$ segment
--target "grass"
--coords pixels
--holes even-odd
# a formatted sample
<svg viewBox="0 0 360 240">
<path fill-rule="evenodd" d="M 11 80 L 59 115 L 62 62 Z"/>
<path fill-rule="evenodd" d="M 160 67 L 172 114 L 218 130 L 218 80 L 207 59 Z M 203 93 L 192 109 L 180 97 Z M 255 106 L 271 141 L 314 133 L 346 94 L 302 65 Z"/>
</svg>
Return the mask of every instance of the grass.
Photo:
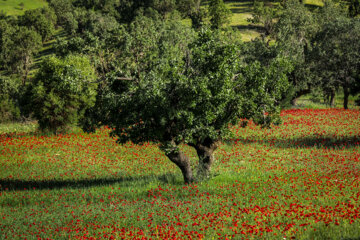
<svg viewBox="0 0 360 240">
<path fill-rule="evenodd" d="M 44 0 L 0 0 L 0 12 L 2 11 L 6 13 L 8 15 L 20 15 L 24 13 L 24 11 L 32 9 L 40 8 L 47 5 L 47 2 Z"/>
<path fill-rule="evenodd" d="M 253 2 L 251 1 L 233 1 L 229 2 L 226 2 L 226 5 L 232 12 L 231 20 L 229 25 L 239 30 L 240 34 L 241 37 L 243 41 L 251 41 L 251 40 L 256 38 L 256 37 L 260 36 L 261 27 L 254 25 L 247 21 L 248 19 L 252 17 L 252 10 Z"/>
<path fill-rule="evenodd" d="M 314 99 L 313 95 L 309 94 L 304 96 L 303 96 L 297 100 L 297 102 L 295 108 L 317 109 L 321 109 L 328 108 L 330 107 L 328 103 L 323 100 L 323 99 L 318 97 Z M 343 108 L 343 100 L 344 96 L 341 90 L 336 94 L 335 99 L 335 103 L 333 107 L 336 108 Z M 355 104 L 355 100 L 360 97 L 359 95 L 355 96 L 350 95 L 349 98 L 348 108 L 351 109 L 360 109 L 360 107 Z"/>
<path fill-rule="evenodd" d="M 324 1 L 322 0 L 304 0 L 304 4 L 309 5 L 318 6 L 322 6 L 324 5 Z"/>
<path fill-rule="evenodd" d="M 38 125 L 34 122 L 23 123 L 17 122 L 13 122 L 15 123 L 10 123 L 0 124 L 0 136 L 1 134 L 14 133 L 20 133 L 29 132 L 33 132 L 36 130 L 37 126 Z"/>
<path fill-rule="evenodd" d="M 90 135 L 80 132 L 55 136 L 42 136 L 34 132 L 34 126 L 25 128 L 20 132 L 18 126 L 8 125 L 8 132 L 0 134 L 0 239 L 35 239 L 39 238 L 62 239 L 98 238 L 115 239 L 187 239 L 191 237 L 197 239 L 353 239 L 360 238 L 360 161 L 360 112 L 356 110 L 326 109 L 318 110 L 294 110 L 282 111 L 283 125 L 264 130 L 251 123 L 247 128 L 233 127 L 235 137 L 221 145 L 215 154 L 217 160 L 213 168 L 214 177 L 206 181 L 184 186 L 180 172 L 153 143 L 117 145 L 114 139 L 108 137 L 109 129 L 103 128 Z M 182 146 L 183 151 L 196 163 L 196 154 L 189 146 Z M 0 129 L 7 128 L 0 124 Z"/>
</svg>

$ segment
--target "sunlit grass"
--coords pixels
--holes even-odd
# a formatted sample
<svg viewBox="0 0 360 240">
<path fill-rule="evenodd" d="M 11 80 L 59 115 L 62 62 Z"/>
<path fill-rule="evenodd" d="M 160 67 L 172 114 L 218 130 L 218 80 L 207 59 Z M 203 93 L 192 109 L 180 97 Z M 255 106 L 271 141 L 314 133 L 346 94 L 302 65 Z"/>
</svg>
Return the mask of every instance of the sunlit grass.
<svg viewBox="0 0 360 240">
<path fill-rule="evenodd" d="M 324 4 L 324 0 L 304 0 L 304 4 L 318 6 L 323 6 Z"/>
<path fill-rule="evenodd" d="M 298 99 L 295 107 L 298 108 L 319 109 L 329 108 L 330 107 L 329 103 L 320 97 L 316 99 L 310 94 L 303 96 Z M 340 91 L 336 94 L 335 99 L 335 103 L 333 107 L 336 108 L 343 108 L 343 93 Z M 348 105 L 349 109 L 360 109 L 360 106 L 355 105 L 355 100 L 360 97 L 360 96 L 356 96 L 350 95 Z"/>
<path fill-rule="evenodd" d="M 250 41 L 261 35 L 257 29 L 257 26 L 252 25 L 248 20 L 252 17 L 252 12 L 253 2 L 251 1 L 232 1 L 226 3 L 226 6 L 230 9 L 232 13 L 230 21 L 230 25 L 239 31 L 241 39 L 244 41 Z"/>
<path fill-rule="evenodd" d="M 2 11 L 6 13 L 8 15 L 20 15 L 24 13 L 27 10 L 39 8 L 47 5 L 47 4 L 46 0 L 0 0 L 0 12 Z"/>
<path fill-rule="evenodd" d="M 36 130 L 37 126 L 36 122 L 23 123 L 19 123 L 15 122 L 16 123 L 0 123 L 0 134 L 3 134 L 8 133 L 6 134 L 13 133 L 24 133 L 33 132 Z"/>
</svg>

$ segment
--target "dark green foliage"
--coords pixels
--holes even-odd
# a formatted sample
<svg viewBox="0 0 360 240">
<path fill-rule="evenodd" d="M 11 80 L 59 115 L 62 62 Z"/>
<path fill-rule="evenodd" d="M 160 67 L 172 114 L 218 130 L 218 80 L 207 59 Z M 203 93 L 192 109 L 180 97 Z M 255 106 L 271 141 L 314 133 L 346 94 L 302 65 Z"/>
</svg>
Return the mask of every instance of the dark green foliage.
<svg viewBox="0 0 360 240">
<path fill-rule="evenodd" d="M 19 26 L 11 27 L 6 27 L 6 29 L 0 36 L 2 35 L 0 53 L 0 62 L 4 63 L 4 68 L 9 71 L 21 75 L 23 79 L 24 84 L 26 80 L 30 71 L 30 68 L 33 62 L 34 56 L 39 50 L 41 46 L 41 36 L 36 32 L 27 28 L 22 26 L 18 27 Z"/>
<path fill-rule="evenodd" d="M 184 35 L 184 28 L 168 23 L 159 29 L 158 23 L 149 24 L 150 19 L 138 18 L 131 27 L 126 50 L 128 54 L 127 63 L 123 66 L 128 66 L 125 75 L 127 79 L 118 79 L 127 83 L 118 87 L 118 92 L 114 88 L 112 94 L 108 94 L 110 103 L 105 105 L 111 106 L 110 113 L 104 122 L 115 128 L 113 134 L 117 135 L 120 143 L 131 141 L 138 143 L 149 141 L 161 143 L 161 148 L 174 163 L 183 171 L 185 182 L 192 182 L 192 174 L 186 159 L 179 150 L 178 145 L 184 141 L 198 150 L 200 166 L 208 172 L 210 168 L 204 161 L 208 158 L 210 166 L 213 160 L 212 153 L 216 148 L 217 142 L 230 136 L 229 124 L 235 124 L 242 118 L 252 119 L 258 123 L 268 126 L 273 122 L 277 122 L 279 110 L 278 106 L 282 93 L 288 88 L 286 74 L 290 66 L 287 62 L 281 59 L 276 59 L 266 66 L 262 65 L 257 61 L 244 66 L 241 60 L 241 49 L 219 32 L 202 29 L 194 41 Z M 163 31 L 170 27 L 173 31 Z"/>
<path fill-rule="evenodd" d="M 314 52 L 316 59 L 315 71 L 322 80 L 322 85 L 324 89 L 332 89 L 336 90 L 340 87 L 344 90 L 344 108 L 348 108 L 348 97 L 350 93 L 357 93 L 357 88 L 360 72 L 360 19 L 352 19 L 340 16 L 333 21 L 326 23 L 316 36 L 316 48 Z"/>
<path fill-rule="evenodd" d="M 55 30 L 56 17 L 55 13 L 52 9 L 48 8 L 40 8 L 42 9 L 37 9 L 29 10 L 25 11 L 24 15 L 20 16 L 18 21 L 20 26 L 25 26 L 36 31 L 42 38 L 43 42 L 49 39 L 54 34 Z"/>
<path fill-rule="evenodd" d="M 350 0 L 349 3 L 348 11 L 350 16 L 352 17 L 356 17 L 356 16 L 360 15 L 360 0 Z"/>
<path fill-rule="evenodd" d="M 79 120 L 83 117 L 85 110 L 93 106 L 95 101 L 97 84 L 95 82 L 95 75 L 94 70 L 89 61 L 86 57 L 74 56 L 69 56 L 64 59 L 60 59 L 55 57 L 48 57 L 42 62 L 39 70 L 33 81 L 31 89 L 31 99 L 29 99 L 30 104 L 34 112 L 34 116 L 38 121 L 41 129 L 53 132 L 66 129 L 67 126 L 77 124 Z"/>
<path fill-rule="evenodd" d="M 50 0 L 49 3 L 49 7 L 51 7 L 54 11 L 57 17 L 57 25 L 62 26 L 63 26 L 66 21 L 66 16 L 67 14 L 72 12 L 73 10 L 72 0 Z"/>
<path fill-rule="evenodd" d="M 77 52 L 86 53 L 93 49 L 97 49 L 109 44 L 107 41 L 111 41 L 111 39 L 117 38 L 120 33 L 121 29 L 121 25 L 117 22 L 115 18 L 108 15 L 103 15 L 100 13 L 92 11 L 88 11 L 81 9 L 77 9 L 72 13 L 68 13 L 64 25 L 64 30 L 72 37 L 68 40 L 58 39 L 58 42 L 55 46 L 57 53 L 61 55 L 65 55 L 72 52 Z"/>
<path fill-rule="evenodd" d="M 95 121 L 89 120 L 86 125 L 96 124 L 100 122 L 103 124 L 112 124 L 106 116 L 109 116 L 110 110 L 114 104 L 113 99 L 114 93 L 119 94 L 127 91 L 131 81 L 127 80 L 117 80 L 117 76 L 125 76 L 129 78 L 142 78 L 145 74 L 156 66 L 160 68 L 161 64 L 164 60 L 164 55 L 167 55 L 169 59 L 173 59 L 174 63 L 183 57 L 182 52 L 179 52 L 179 45 L 184 49 L 193 38 L 193 32 L 189 29 L 185 28 L 174 21 L 164 21 L 157 19 L 140 16 L 135 19 L 129 26 L 127 30 L 122 33 L 119 38 L 109 42 L 109 45 L 116 46 L 116 51 L 106 55 L 104 60 L 108 59 L 99 72 L 105 72 L 105 76 L 101 74 L 103 79 L 100 84 L 96 107 L 88 113 L 92 116 L 88 116 Z M 86 126 L 92 130 L 95 126 Z"/>
<path fill-rule="evenodd" d="M 15 121 L 20 119 L 20 110 L 17 103 L 16 99 L 18 99 L 20 90 L 20 81 L 16 79 L 13 79 L 3 76 L 0 75 L 0 121 L 1 123 L 11 121 Z"/>
<path fill-rule="evenodd" d="M 313 63 L 312 55 L 313 39 L 319 27 L 319 23 L 314 13 L 307 9 L 304 4 L 296 0 L 292 0 L 285 3 L 273 30 L 273 36 L 276 40 L 275 44 L 279 55 L 289 59 L 295 67 L 289 75 L 289 80 L 292 84 L 292 91 L 288 93 L 293 94 L 292 98 L 288 95 L 284 98 L 291 99 L 293 105 L 296 103 L 296 99 L 305 94 L 310 93 L 312 88 L 318 84 L 316 81 L 318 80 L 313 73 L 311 68 Z"/>
</svg>

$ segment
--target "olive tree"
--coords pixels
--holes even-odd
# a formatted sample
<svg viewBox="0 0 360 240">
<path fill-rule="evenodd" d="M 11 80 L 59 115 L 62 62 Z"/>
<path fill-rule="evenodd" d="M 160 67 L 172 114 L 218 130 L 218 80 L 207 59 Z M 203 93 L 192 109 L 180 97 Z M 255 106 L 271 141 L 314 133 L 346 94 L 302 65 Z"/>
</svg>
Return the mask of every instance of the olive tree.
<svg viewBox="0 0 360 240">
<path fill-rule="evenodd" d="M 212 166 L 215 160 L 214 153 L 221 141 L 232 135 L 228 124 L 236 124 L 242 119 L 252 119 L 257 123 L 268 126 L 275 121 L 279 120 L 278 115 L 279 111 L 278 104 L 282 94 L 288 87 L 286 73 L 291 66 L 284 59 L 276 59 L 266 67 L 255 61 L 251 64 L 243 65 L 241 58 L 241 52 L 239 46 L 227 41 L 225 36 L 219 32 L 206 29 L 202 29 L 195 38 L 186 45 L 170 38 L 161 44 L 152 45 L 156 49 L 157 55 L 148 54 L 144 47 L 140 58 L 147 55 L 149 64 L 142 71 L 128 72 L 128 76 L 118 77 L 117 81 L 124 82 L 120 91 L 115 89 L 111 96 L 111 105 L 110 112 L 107 122 L 113 130 L 112 135 L 117 136 L 119 144 L 131 141 L 137 144 L 151 141 L 159 144 L 160 148 L 170 160 L 179 167 L 183 175 L 185 183 L 192 183 L 195 179 L 189 157 L 185 155 L 179 147 L 183 143 L 187 144 L 195 149 L 199 158 L 198 173 L 199 178 L 209 177 Z M 163 35 L 158 39 L 166 39 L 166 30 Z"/>
<path fill-rule="evenodd" d="M 303 95 L 308 94 L 318 85 L 311 69 L 313 60 L 311 52 L 313 43 L 313 39 L 319 27 L 319 21 L 315 14 L 308 10 L 304 4 L 296 0 L 288 0 L 284 5 L 283 10 L 279 13 L 277 22 L 274 25 L 272 34 L 276 40 L 275 44 L 278 52 L 281 56 L 285 57 L 291 60 L 294 67 L 293 71 L 289 75 L 289 80 L 292 84 L 292 87 L 294 92 L 291 101 L 294 106 L 297 99 Z"/>
<path fill-rule="evenodd" d="M 357 87 L 359 80 L 360 70 L 360 44 L 359 40 L 360 36 L 360 21 L 357 19 L 352 19 L 344 17 L 340 17 L 335 20 L 324 25 L 323 27 L 316 36 L 316 47 L 314 50 L 316 64 L 314 68 L 317 74 L 321 79 L 321 85 L 323 89 L 330 88 L 337 90 L 342 86 L 344 94 L 344 98 L 343 107 L 347 110 L 350 93 L 354 94 L 358 93 Z"/>
</svg>

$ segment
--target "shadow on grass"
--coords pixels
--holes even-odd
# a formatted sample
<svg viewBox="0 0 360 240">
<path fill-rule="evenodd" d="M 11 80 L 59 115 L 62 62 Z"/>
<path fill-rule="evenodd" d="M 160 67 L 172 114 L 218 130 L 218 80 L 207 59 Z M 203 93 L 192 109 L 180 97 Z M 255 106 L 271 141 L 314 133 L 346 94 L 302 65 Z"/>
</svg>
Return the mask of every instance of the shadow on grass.
<svg viewBox="0 0 360 240">
<path fill-rule="evenodd" d="M 232 139 L 225 142 L 231 145 L 238 143 L 246 144 L 250 144 L 257 143 L 264 144 L 272 146 L 279 148 L 310 148 L 314 147 L 319 148 L 335 149 L 344 148 L 351 148 L 355 147 L 360 146 L 360 136 L 353 136 L 338 138 L 330 136 L 322 136 L 312 135 L 307 137 L 290 139 Z"/>
<path fill-rule="evenodd" d="M 230 8 L 230 10 L 231 10 L 233 14 L 240 14 L 247 13 L 251 13 L 253 10 L 252 4 L 247 4 L 239 5 L 241 4 L 237 5 L 236 5 Z"/>
<path fill-rule="evenodd" d="M 260 32 L 263 32 L 264 30 L 265 29 L 261 26 L 251 25 L 237 25 L 233 26 L 233 27 L 239 30 L 252 30 Z"/>
<path fill-rule="evenodd" d="M 70 188 L 74 189 L 79 188 L 84 188 L 116 184 L 119 183 L 126 186 L 136 185 L 136 183 L 146 184 L 153 181 L 157 181 L 170 184 L 177 185 L 183 184 L 177 178 L 175 174 L 171 173 L 167 173 L 159 176 L 153 175 L 142 176 L 134 177 L 106 178 L 95 179 L 73 180 L 22 180 L 0 179 L 0 192 L 7 191 L 17 190 L 18 191 L 37 190 L 41 190 L 48 189 L 46 190 L 57 189 Z"/>
</svg>

